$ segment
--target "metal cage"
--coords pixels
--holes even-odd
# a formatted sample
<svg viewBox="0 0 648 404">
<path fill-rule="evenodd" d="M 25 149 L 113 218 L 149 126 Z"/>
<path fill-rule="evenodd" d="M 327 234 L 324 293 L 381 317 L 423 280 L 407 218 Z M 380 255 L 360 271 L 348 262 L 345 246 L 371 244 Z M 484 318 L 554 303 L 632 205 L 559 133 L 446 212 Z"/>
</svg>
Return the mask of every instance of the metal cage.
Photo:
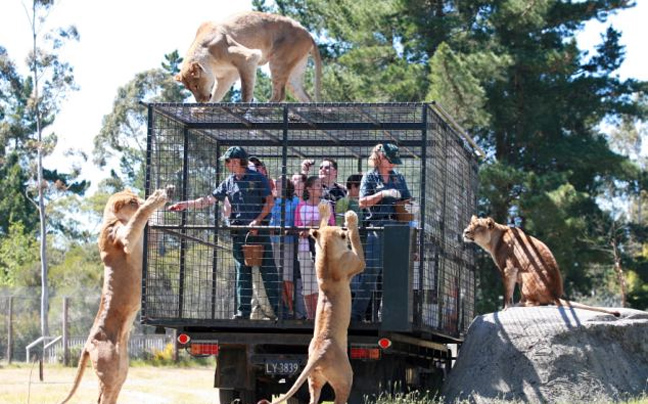
<svg viewBox="0 0 648 404">
<path fill-rule="evenodd" d="M 388 269 L 406 274 L 404 289 L 394 291 L 401 297 L 410 329 L 457 337 L 465 332 L 474 315 L 474 250 L 463 245 L 462 230 L 475 211 L 477 180 L 476 151 L 473 144 L 434 103 L 366 103 L 290 104 L 149 104 L 146 169 L 146 194 L 169 185 L 175 185 L 174 201 L 193 199 L 210 194 L 229 174 L 219 158 L 229 146 L 240 146 L 263 162 L 269 176 L 284 190 L 293 173 L 299 172 L 303 159 L 313 159 L 317 162 L 309 175 L 317 175 L 317 165 L 325 157 L 337 160 L 337 182 L 344 185 L 349 175 L 368 171 L 368 157 L 376 144 L 389 142 L 399 146 L 402 164 L 396 168 L 406 179 L 412 198 L 408 209 L 412 216 L 407 237 L 396 241 L 408 245 L 406 267 Z M 210 326 L 229 323 L 235 313 L 236 275 L 231 242 L 232 232 L 247 230 L 229 226 L 220 203 L 201 209 L 190 209 L 182 212 L 158 211 L 150 221 L 147 229 L 141 317 L 143 323 L 167 326 Z M 283 212 L 280 222 L 263 228 L 274 234 L 273 245 L 279 277 L 275 285 L 264 284 L 282 297 L 278 312 L 257 316 L 259 325 L 273 323 L 273 327 L 313 326 L 306 320 L 301 320 L 300 281 L 304 282 L 297 253 L 284 247 L 300 237 L 286 236 L 296 229 L 287 226 Z M 382 314 L 389 309 L 380 305 L 383 290 L 392 286 L 384 284 L 385 272 L 371 282 L 371 305 L 363 322 L 352 322 L 351 327 L 380 327 Z M 292 299 L 285 291 L 286 282 L 293 281 Z M 395 245 L 383 245 L 383 256 L 388 256 Z M 362 227 L 361 234 L 365 244 L 367 231 L 384 231 Z M 272 314 L 280 318 L 277 322 L 261 321 Z"/>
</svg>

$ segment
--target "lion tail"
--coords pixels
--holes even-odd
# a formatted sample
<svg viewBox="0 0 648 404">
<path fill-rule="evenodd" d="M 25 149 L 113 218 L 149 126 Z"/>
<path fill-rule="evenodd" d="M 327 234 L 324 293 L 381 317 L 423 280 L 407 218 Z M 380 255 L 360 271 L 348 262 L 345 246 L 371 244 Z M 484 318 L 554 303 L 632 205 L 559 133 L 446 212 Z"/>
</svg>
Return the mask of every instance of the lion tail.
<svg viewBox="0 0 648 404">
<path fill-rule="evenodd" d="M 68 402 L 72 397 L 75 393 L 80 383 L 86 367 L 87 362 L 89 358 L 89 354 L 85 346 L 80 357 L 74 382 L 71 390 L 68 395 L 64 400 L 59 403 L 64 404 Z"/>
<path fill-rule="evenodd" d="M 315 65 L 315 87 L 314 91 L 315 97 L 315 101 L 317 102 L 321 101 L 321 91 L 322 69 L 322 65 L 321 56 L 318 47 L 313 38 L 313 46 L 311 52 L 314 59 Z"/>
<path fill-rule="evenodd" d="M 609 310 L 605 308 L 591 306 L 571 301 L 563 299 L 557 299 L 557 306 L 563 306 L 576 308 L 593 311 L 600 312 L 613 315 L 616 317 L 620 317 L 620 312 L 615 310 Z"/>
<path fill-rule="evenodd" d="M 309 360 L 304 369 L 288 392 L 281 396 L 276 400 L 271 403 L 267 400 L 264 399 L 257 402 L 257 404 L 278 404 L 283 402 L 289 399 L 296 394 L 299 389 L 302 385 L 307 379 L 310 374 L 319 361 L 320 355 L 318 355 L 318 358 L 315 358 L 311 361 Z"/>
</svg>

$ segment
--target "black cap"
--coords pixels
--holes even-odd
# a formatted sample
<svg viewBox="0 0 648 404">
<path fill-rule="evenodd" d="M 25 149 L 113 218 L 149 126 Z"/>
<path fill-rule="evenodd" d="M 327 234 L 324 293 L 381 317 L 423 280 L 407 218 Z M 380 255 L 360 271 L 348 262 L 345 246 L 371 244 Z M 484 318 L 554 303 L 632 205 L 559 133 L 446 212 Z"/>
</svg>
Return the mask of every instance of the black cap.
<svg viewBox="0 0 648 404">
<path fill-rule="evenodd" d="M 239 146 L 231 146 L 220 158 L 221 160 L 230 159 L 246 159 L 249 157 L 248 156 L 244 149 Z"/>
</svg>

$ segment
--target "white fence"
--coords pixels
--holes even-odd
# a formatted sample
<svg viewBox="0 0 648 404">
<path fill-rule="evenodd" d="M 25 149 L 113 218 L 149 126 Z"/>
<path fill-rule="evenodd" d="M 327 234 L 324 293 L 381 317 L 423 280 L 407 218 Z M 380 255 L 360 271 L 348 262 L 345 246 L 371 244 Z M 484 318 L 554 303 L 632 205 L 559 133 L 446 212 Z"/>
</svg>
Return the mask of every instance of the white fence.
<svg viewBox="0 0 648 404">
<path fill-rule="evenodd" d="M 128 350 L 130 358 L 143 358 L 156 352 L 164 350 L 167 344 L 173 342 L 172 336 L 166 335 L 131 335 L 129 342 Z M 48 363 L 55 363 L 62 362 L 63 354 L 63 341 L 59 340 L 46 349 L 44 360 Z M 70 354 L 70 363 L 75 363 L 88 337 L 71 337 L 68 341 L 68 347 Z"/>
</svg>

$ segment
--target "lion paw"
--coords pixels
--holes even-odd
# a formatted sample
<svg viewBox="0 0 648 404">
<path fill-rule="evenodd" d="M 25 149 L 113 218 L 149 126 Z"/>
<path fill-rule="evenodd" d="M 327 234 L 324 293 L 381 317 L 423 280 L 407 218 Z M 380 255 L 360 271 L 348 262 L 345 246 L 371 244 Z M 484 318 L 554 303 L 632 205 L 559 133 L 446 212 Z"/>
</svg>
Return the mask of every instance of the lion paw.
<svg viewBox="0 0 648 404">
<path fill-rule="evenodd" d="M 165 188 L 167 199 L 172 199 L 175 193 L 175 186 L 173 185 L 167 185 Z"/>
<path fill-rule="evenodd" d="M 146 203 L 149 204 L 158 205 L 162 205 L 166 203 L 168 199 L 167 192 L 167 190 L 163 189 L 158 189 L 152 193 L 147 199 Z"/>
<path fill-rule="evenodd" d="M 347 211 L 345 214 L 345 227 L 357 227 L 358 223 L 358 218 L 357 214 L 353 211 Z"/>
</svg>

